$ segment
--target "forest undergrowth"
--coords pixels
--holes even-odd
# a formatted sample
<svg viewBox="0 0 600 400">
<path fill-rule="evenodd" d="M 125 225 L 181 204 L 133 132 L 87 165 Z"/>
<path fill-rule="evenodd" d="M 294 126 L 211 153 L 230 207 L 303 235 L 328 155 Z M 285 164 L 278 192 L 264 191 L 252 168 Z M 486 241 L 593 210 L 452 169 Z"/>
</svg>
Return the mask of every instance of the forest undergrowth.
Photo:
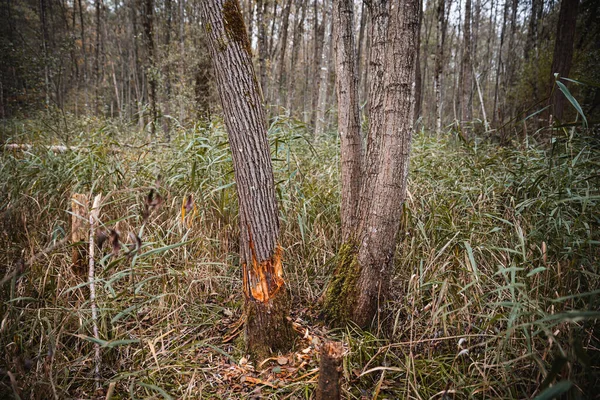
<svg viewBox="0 0 600 400">
<path fill-rule="evenodd" d="M 415 136 L 391 302 L 381 305 L 380 318 L 369 332 L 350 326 L 331 330 L 319 318 L 319 300 L 331 275 L 340 238 L 339 203 L 339 142 L 334 132 L 315 141 L 300 123 L 283 117 L 273 119 L 269 132 L 281 219 L 285 271 L 293 301 L 292 316 L 298 335 L 295 352 L 264 361 L 248 359 L 243 345 L 241 271 L 237 259 L 238 238 L 236 194 L 227 138 L 221 123 L 190 128 L 178 127 L 170 142 L 150 141 L 134 127 L 113 121 L 65 117 L 2 122 L 1 143 L 31 143 L 30 149 L 3 149 L 0 164 L 0 263 L 1 267 L 0 394 L 20 399 L 107 398 L 223 399 L 236 398 L 310 399 L 313 394 L 318 373 L 318 350 L 325 339 L 341 340 L 345 343 L 344 392 L 348 399 L 517 399 L 566 393 L 567 398 L 592 398 L 600 393 L 599 310 L 600 302 L 600 140 L 569 127 L 546 132 L 544 142 L 531 137 L 504 147 L 486 140 L 465 144 L 453 130 L 441 135 L 419 132 Z M 105 244 L 96 258 L 96 298 L 100 341 L 93 337 L 87 273 L 72 267 L 70 245 L 71 196 L 75 193 L 104 196 L 100 216 L 103 232 L 119 232 L 121 250 Z M 100 391 L 94 386 L 94 343 L 101 344 Z M 162 200 L 145 219 L 143 210 L 150 192 Z M 66 151 L 51 150 L 50 144 L 70 146 Z"/>
</svg>

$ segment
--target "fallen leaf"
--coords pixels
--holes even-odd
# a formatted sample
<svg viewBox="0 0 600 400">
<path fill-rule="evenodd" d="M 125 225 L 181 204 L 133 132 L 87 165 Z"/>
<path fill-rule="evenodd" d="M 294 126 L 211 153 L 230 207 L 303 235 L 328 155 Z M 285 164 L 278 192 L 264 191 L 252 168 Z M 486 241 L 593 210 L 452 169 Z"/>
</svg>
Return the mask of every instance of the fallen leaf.
<svg viewBox="0 0 600 400">
<path fill-rule="evenodd" d="M 286 365 L 288 362 L 288 358 L 284 356 L 279 356 L 277 359 L 277 363 L 280 365 Z"/>
</svg>

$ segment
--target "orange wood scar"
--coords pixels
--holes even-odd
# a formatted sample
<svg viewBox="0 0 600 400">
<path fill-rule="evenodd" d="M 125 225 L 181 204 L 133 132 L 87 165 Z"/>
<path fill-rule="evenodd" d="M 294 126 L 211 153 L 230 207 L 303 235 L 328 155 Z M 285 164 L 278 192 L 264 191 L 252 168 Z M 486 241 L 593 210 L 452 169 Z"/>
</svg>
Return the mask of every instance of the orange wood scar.
<svg viewBox="0 0 600 400">
<path fill-rule="evenodd" d="M 273 255 L 270 259 L 258 263 L 254 250 L 254 247 L 251 240 L 250 245 L 252 252 L 252 264 L 250 269 L 245 263 L 243 266 L 243 282 L 244 292 L 246 296 L 263 303 L 267 303 L 285 284 L 283 277 L 282 256 L 283 252 L 281 246 L 277 246 Z"/>
</svg>

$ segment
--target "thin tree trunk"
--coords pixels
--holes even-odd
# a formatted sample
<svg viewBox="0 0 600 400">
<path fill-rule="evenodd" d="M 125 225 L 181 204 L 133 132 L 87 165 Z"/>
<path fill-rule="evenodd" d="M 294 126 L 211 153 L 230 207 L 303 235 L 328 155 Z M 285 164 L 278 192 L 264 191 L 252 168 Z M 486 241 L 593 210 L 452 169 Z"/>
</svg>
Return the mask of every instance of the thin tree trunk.
<svg viewBox="0 0 600 400">
<path fill-rule="evenodd" d="M 422 87 L 421 58 L 420 56 L 421 52 L 421 31 L 423 15 L 423 1 L 419 0 L 419 24 L 417 38 L 416 50 L 415 73 L 415 97 L 414 118 L 415 123 L 420 117 L 422 112 Z"/>
<path fill-rule="evenodd" d="M 569 77 L 573 55 L 573 48 L 579 3 L 579 0 L 563 0 L 561 1 L 553 59 L 551 70 L 552 74 L 558 74 L 559 77 Z M 552 107 L 551 111 L 555 119 L 562 120 L 564 109 L 566 104 L 565 97 L 559 90 L 554 90 L 551 100 Z M 554 85 L 554 76 L 552 76 L 552 85 Z"/>
<path fill-rule="evenodd" d="M 342 182 L 341 205 L 342 235 L 344 243 L 355 236 L 358 217 L 358 204 L 361 185 L 362 142 L 360 128 L 360 116 L 358 98 L 357 65 L 355 56 L 354 30 L 353 25 L 354 17 L 352 0 L 334 0 L 333 15 L 336 70 L 336 81 L 338 105 L 338 128 L 341 145 L 341 178 Z"/>
<path fill-rule="evenodd" d="M 251 59 L 251 49 L 238 0 L 212 0 L 201 2 L 202 17 L 209 40 L 218 89 L 221 101 L 231 149 L 239 203 L 240 247 L 246 318 L 246 335 L 249 351 L 258 358 L 266 356 L 272 352 L 287 351 L 292 347 L 293 330 L 287 318 L 289 311 L 289 303 L 283 276 L 282 259 L 282 249 L 279 244 L 279 223 L 273 174 L 266 128 L 266 115 Z"/>
<path fill-rule="evenodd" d="M 499 49 L 495 80 L 494 97 L 493 110 L 492 123 L 495 127 L 496 120 L 500 113 L 498 109 L 498 97 L 500 77 L 502 69 L 503 63 L 502 53 L 505 35 L 506 21 L 508 14 L 509 5 L 508 0 L 505 0 L 502 25 L 501 29 Z"/>
<path fill-rule="evenodd" d="M 325 4 L 322 5 L 323 17 L 321 22 L 319 25 L 318 16 L 318 0 L 314 0 L 313 6 L 314 18 L 314 36 L 313 75 L 313 82 L 311 96 L 310 126 L 313 128 L 316 136 L 316 118 L 321 81 L 321 72 L 322 64 L 325 52 L 323 47 L 325 27 L 327 24 L 328 13 L 324 10 L 326 10 Z"/>
<path fill-rule="evenodd" d="M 292 0 L 286 0 L 286 3 L 283 12 L 281 32 L 281 45 L 279 61 L 279 83 L 278 104 L 281 105 L 283 104 L 283 98 L 285 97 L 287 85 L 286 64 L 286 54 L 288 43 L 287 44 L 290 11 L 291 11 Z"/>
<path fill-rule="evenodd" d="M 434 106 L 436 122 L 436 131 L 441 133 L 442 119 L 442 86 L 444 55 L 444 50 L 446 31 L 446 25 L 445 0 L 439 0 L 437 10 L 437 41 L 436 60 L 434 80 L 434 85 L 435 101 Z"/>
<path fill-rule="evenodd" d="M 325 114 L 326 114 L 328 105 L 327 101 L 329 84 L 329 74 L 333 65 L 332 60 L 334 52 L 332 46 L 332 40 L 333 33 L 332 31 L 333 25 L 331 21 L 326 28 L 325 41 L 323 49 L 323 53 L 324 57 L 327 61 L 325 65 L 319 70 L 319 92 L 315 125 L 315 136 L 319 137 L 324 134 L 326 126 Z M 326 3 L 324 7 L 328 6 Z"/>
<path fill-rule="evenodd" d="M 153 15 L 154 11 L 154 0 L 145 0 L 144 15 L 143 23 L 144 27 L 144 41 L 146 52 L 147 61 L 146 68 L 146 80 L 148 87 L 148 100 L 150 108 L 150 132 L 153 137 L 156 132 L 156 125 L 158 117 L 157 100 L 157 80 L 155 68 L 156 64 L 154 42 L 154 19 Z"/>
<path fill-rule="evenodd" d="M 292 46 L 291 62 L 290 64 L 291 74 L 295 73 L 297 69 L 297 65 L 303 30 L 303 26 L 306 13 L 306 4 L 304 0 L 299 0 L 300 16 L 294 26 L 294 30 Z M 296 83 L 294 79 L 290 79 L 288 82 L 289 86 L 287 100 L 287 106 L 288 110 L 293 111 L 294 103 L 296 92 Z"/>
<path fill-rule="evenodd" d="M 179 0 L 179 34 L 180 56 L 180 80 L 181 90 L 185 87 L 186 65 L 185 38 L 185 19 L 184 0 Z M 180 123 L 183 123 L 186 117 L 185 110 L 185 103 L 181 95 L 182 99 L 180 101 L 180 108 L 179 115 Z"/>
<path fill-rule="evenodd" d="M 464 43 L 461 72 L 461 84 L 459 85 L 461 92 L 461 102 L 462 110 L 461 115 L 462 121 L 468 122 L 472 120 L 472 69 L 471 54 L 472 50 L 471 33 L 471 0 L 466 0 L 464 16 L 464 26 L 463 33 Z M 469 130 L 465 125 L 465 129 L 469 138 Z"/>
</svg>

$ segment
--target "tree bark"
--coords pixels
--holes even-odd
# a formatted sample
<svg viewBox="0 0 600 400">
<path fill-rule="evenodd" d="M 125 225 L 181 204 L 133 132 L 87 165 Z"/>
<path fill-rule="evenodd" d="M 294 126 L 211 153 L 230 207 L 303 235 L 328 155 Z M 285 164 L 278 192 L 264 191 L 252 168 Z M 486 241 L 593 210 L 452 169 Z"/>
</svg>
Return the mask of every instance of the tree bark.
<svg viewBox="0 0 600 400">
<path fill-rule="evenodd" d="M 281 47 L 279 61 L 279 83 L 278 104 L 282 106 L 286 91 L 287 86 L 286 61 L 286 53 L 288 44 L 287 44 L 289 21 L 290 12 L 291 10 L 292 0 L 286 0 L 286 3 L 283 12 L 281 32 Z"/>
<path fill-rule="evenodd" d="M 262 95 L 264 101 L 267 101 L 264 97 L 267 92 L 267 66 L 268 51 L 266 33 L 266 25 L 265 16 L 269 0 L 257 0 L 256 12 L 257 18 L 258 42 L 259 69 L 260 83 L 260 87 Z"/>
<path fill-rule="evenodd" d="M 440 133 L 442 124 L 442 86 L 444 55 L 444 49 L 446 33 L 446 25 L 445 0 L 439 0 L 437 10 L 437 46 L 435 62 L 434 89 L 435 97 L 434 108 L 435 112 L 434 113 L 436 120 L 436 131 Z"/>
<path fill-rule="evenodd" d="M 201 2 L 201 12 L 210 45 L 215 74 L 231 148 L 239 202 L 240 240 L 240 253 L 245 301 L 247 344 L 250 352 L 257 357 L 263 357 L 273 352 L 290 350 L 293 339 L 293 330 L 288 319 L 289 305 L 282 267 L 282 250 L 279 244 L 279 224 L 274 181 L 266 128 L 266 115 L 252 63 L 250 45 L 238 0 L 209 0 Z"/>
<path fill-rule="evenodd" d="M 290 62 L 291 73 L 294 74 L 297 69 L 298 58 L 301 45 L 301 41 L 303 32 L 303 28 L 306 12 L 306 2 L 303 0 L 299 0 L 296 9 L 300 7 L 300 15 L 294 26 L 293 40 L 292 45 L 291 64 Z M 294 103 L 296 91 L 296 84 L 295 80 L 291 79 L 288 82 L 289 86 L 287 98 L 286 106 L 291 113 L 294 106 Z M 299 13 L 297 9 L 295 14 Z"/>
<path fill-rule="evenodd" d="M 459 85 L 461 92 L 461 104 L 462 108 L 461 113 L 461 117 L 462 121 L 468 122 L 472 120 L 472 71 L 473 71 L 471 59 L 472 48 L 471 33 L 471 0 L 466 0 L 465 6 L 463 32 L 464 42 L 462 62 L 461 73 L 461 84 Z M 465 126 L 466 132 L 470 131 Z"/>
<path fill-rule="evenodd" d="M 401 0 L 397 3 L 392 3 L 390 9 L 390 20 L 388 32 L 388 48 L 386 49 L 385 100 L 384 104 L 385 116 L 379 172 L 374 187 L 372 200 L 366 214 L 366 223 L 359 246 L 357 261 L 361 268 L 357 283 L 357 296 L 352 311 L 352 319 L 360 326 L 369 326 L 387 298 L 394 264 L 394 257 L 407 182 L 413 125 L 414 87 L 416 48 L 418 29 L 418 0 Z"/>
<path fill-rule="evenodd" d="M 358 207 L 361 183 L 362 144 L 360 128 L 360 118 L 358 96 L 357 64 L 355 56 L 354 30 L 353 25 L 354 17 L 352 0 L 335 0 L 333 8 L 333 24 L 335 39 L 336 81 L 338 105 L 338 128 L 341 145 L 341 178 L 342 182 L 341 205 L 342 237 L 344 241 L 348 241 L 356 234 Z"/>
<path fill-rule="evenodd" d="M 558 74 L 559 77 L 568 77 L 570 72 L 573 55 L 573 48 L 579 3 L 579 0 L 562 0 L 560 8 L 552 66 L 551 71 L 552 75 L 552 85 L 554 85 L 554 74 Z M 555 89 L 551 97 L 552 113 L 554 118 L 558 120 L 562 120 L 566 101 L 565 97 L 560 91 Z"/>
<path fill-rule="evenodd" d="M 379 171 L 379 158 L 384 128 L 384 85 L 385 63 L 389 14 L 389 2 L 385 0 L 374 0 L 369 3 L 371 20 L 370 27 L 370 35 L 371 45 L 369 50 L 368 77 L 368 115 L 369 129 L 366 144 L 366 152 L 363 163 L 363 171 L 359 204 L 360 213 L 358 230 L 362 231 L 364 226 L 359 226 L 367 219 L 364 214 L 369 207 L 376 177 Z"/>
<path fill-rule="evenodd" d="M 415 123 L 419 119 L 422 113 L 422 87 L 423 83 L 421 69 L 421 28 L 423 24 L 423 1 L 421 0 L 419 2 L 419 24 L 417 36 L 415 70 L 415 97 L 414 118 Z"/>
<path fill-rule="evenodd" d="M 347 241 L 342 247 L 338 255 L 338 267 L 328 287 L 324 306 L 327 316 L 335 322 L 353 321 L 362 327 L 368 327 L 373 321 L 387 297 L 394 264 L 394 255 L 405 193 L 413 126 L 414 86 L 417 37 L 419 23 L 418 0 L 401 0 L 381 7 L 389 17 L 385 39 L 379 44 L 379 37 L 373 36 L 375 46 L 380 44 L 384 62 L 382 68 L 370 76 L 372 81 L 371 90 L 378 89 L 382 93 L 371 93 L 369 97 L 381 102 L 382 125 L 374 124 L 370 126 L 369 139 L 379 143 L 377 156 L 368 152 L 366 156 L 367 166 L 365 173 L 369 174 L 368 165 L 375 165 L 372 187 L 363 184 L 361 197 L 359 231 L 354 241 Z"/>
<path fill-rule="evenodd" d="M 144 16 L 143 20 L 144 36 L 144 42 L 147 60 L 145 73 L 148 86 L 148 100 L 150 108 L 150 132 L 153 137 L 156 132 L 156 125 L 158 117 L 157 98 L 157 80 L 155 68 L 156 62 L 155 58 L 154 29 L 154 15 L 154 0 L 145 0 L 144 5 Z"/>
<path fill-rule="evenodd" d="M 339 400 L 341 396 L 342 360 L 343 362 L 343 347 L 341 342 L 327 342 L 322 345 L 320 356 L 320 360 L 319 377 L 316 396 L 316 400 Z"/>
</svg>

